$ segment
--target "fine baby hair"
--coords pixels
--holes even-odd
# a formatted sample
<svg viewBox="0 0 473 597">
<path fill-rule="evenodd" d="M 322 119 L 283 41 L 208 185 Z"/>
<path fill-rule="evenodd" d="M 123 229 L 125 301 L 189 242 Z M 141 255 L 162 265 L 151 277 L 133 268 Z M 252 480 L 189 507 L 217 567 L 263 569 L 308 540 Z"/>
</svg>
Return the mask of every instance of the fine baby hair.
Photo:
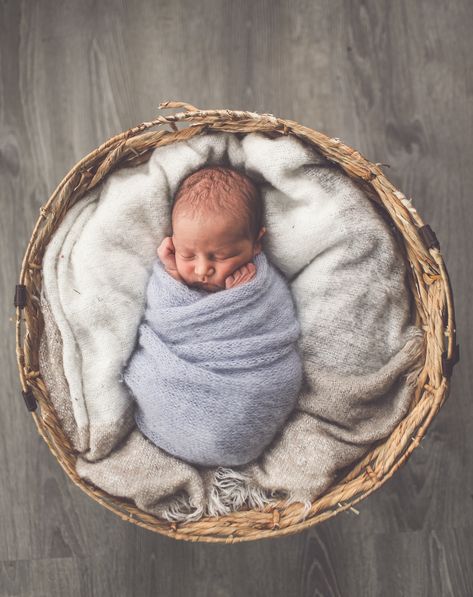
<svg viewBox="0 0 473 597">
<path fill-rule="evenodd" d="M 263 202 L 259 188 L 249 177 L 233 168 L 222 166 L 212 166 L 199 169 L 183 180 L 177 191 L 173 202 L 171 215 L 172 219 L 177 212 L 194 216 L 226 213 L 241 221 L 245 220 L 249 235 L 252 239 L 256 239 L 262 225 L 263 215 Z"/>
</svg>

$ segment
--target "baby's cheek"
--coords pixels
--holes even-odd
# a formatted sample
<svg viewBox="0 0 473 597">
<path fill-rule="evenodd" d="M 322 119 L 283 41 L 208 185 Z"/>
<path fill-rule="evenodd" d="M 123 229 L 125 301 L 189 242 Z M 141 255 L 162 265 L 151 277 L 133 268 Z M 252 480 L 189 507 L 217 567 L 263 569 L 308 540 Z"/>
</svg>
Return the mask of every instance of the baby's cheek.
<svg viewBox="0 0 473 597">
<path fill-rule="evenodd" d="M 218 278 L 221 282 L 224 282 L 227 277 L 232 274 L 236 267 L 227 265 L 223 265 L 221 266 L 216 268 L 216 274 Z"/>
<path fill-rule="evenodd" d="M 190 279 L 192 275 L 192 267 L 189 263 L 181 262 L 176 260 L 176 265 L 178 272 L 181 276 L 182 277 L 186 279 Z"/>
</svg>

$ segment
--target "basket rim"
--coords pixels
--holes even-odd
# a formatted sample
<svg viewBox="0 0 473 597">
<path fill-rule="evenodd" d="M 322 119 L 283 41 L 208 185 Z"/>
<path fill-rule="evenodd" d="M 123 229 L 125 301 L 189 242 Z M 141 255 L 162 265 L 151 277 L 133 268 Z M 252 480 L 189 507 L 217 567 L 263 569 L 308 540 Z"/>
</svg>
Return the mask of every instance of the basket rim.
<svg viewBox="0 0 473 597">
<path fill-rule="evenodd" d="M 276 117 L 272 114 L 223 109 L 202 110 L 184 102 L 167 101 L 160 104 L 159 109 L 185 108 L 184 112 L 162 115 L 151 121 L 142 123 L 110 138 L 76 163 L 65 176 L 42 207 L 24 254 L 15 296 L 16 318 L 16 353 L 22 393 L 40 434 L 70 479 L 92 498 L 124 520 L 173 538 L 190 541 L 233 543 L 294 534 L 350 509 L 385 483 L 408 459 L 425 435 L 427 429 L 448 396 L 452 369 L 459 358 L 452 287 L 435 233 L 424 223 L 409 199 L 389 182 L 380 168 L 384 164 L 370 162 L 356 150 L 331 137 L 291 120 Z M 115 497 L 79 477 L 75 471 L 74 463 L 77 456 L 60 425 L 41 375 L 37 356 L 42 327 L 42 318 L 38 300 L 41 287 L 41 262 L 45 247 L 69 208 L 117 167 L 137 165 L 145 161 L 156 147 L 202 134 L 219 131 L 239 133 L 258 132 L 270 135 L 293 135 L 319 152 L 338 166 L 365 190 L 368 197 L 383 208 L 402 237 L 406 251 L 405 258 L 410 266 L 411 290 L 415 299 L 416 316 L 424 325 L 426 349 L 425 362 L 418 377 L 416 393 L 411 409 L 385 441 L 380 442 L 342 478 L 314 501 L 308 514 L 302 518 L 302 505 L 298 502 L 285 506 L 283 501 L 260 510 L 242 510 L 223 516 L 202 518 L 194 522 L 174 523 L 160 519 L 138 508 L 128 500 Z M 187 127 L 179 129 L 175 123 L 186 123 Z M 158 129 L 168 124 L 171 130 Z M 41 414 L 35 409 L 39 402 Z"/>
</svg>

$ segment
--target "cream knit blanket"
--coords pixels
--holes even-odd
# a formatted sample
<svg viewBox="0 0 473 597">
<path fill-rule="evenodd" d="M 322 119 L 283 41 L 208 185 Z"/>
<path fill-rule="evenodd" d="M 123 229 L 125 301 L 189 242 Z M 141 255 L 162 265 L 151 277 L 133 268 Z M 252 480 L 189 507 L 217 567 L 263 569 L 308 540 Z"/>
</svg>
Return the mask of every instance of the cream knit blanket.
<svg viewBox="0 0 473 597">
<path fill-rule="evenodd" d="M 76 466 L 78 474 L 111 494 L 132 499 L 143 510 L 173 520 L 198 519 L 203 513 L 223 514 L 248 504 L 251 508 L 281 496 L 307 504 L 331 485 L 342 470 L 363 456 L 373 443 L 386 437 L 408 411 L 423 355 L 423 332 L 413 326 L 405 267 L 396 240 L 381 214 L 353 182 L 315 152 L 290 135 L 271 140 L 258 132 L 239 137 L 229 133 L 215 133 L 156 149 L 147 164 L 114 172 L 101 185 L 69 210 L 44 255 L 42 308 L 46 323 L 40 350 L 40 367 L 65 430 L 79 453 Z M 145 291 L 158 245 L 169 232 L 171 199 L 183 177 L 208 164 L 230 164 L 253 176 L 261 185 L 265 206 L 265 222 L 268 232 L 262 247 L 290 284 L 302 332 L 299 344 L 304 366 L 304 379 L 297 405 L 282 430 L 257 461 L 237 467 L 200 468 L 179 460 L 153 445 L 136 428 L 133 417 L 133 402 L 120 374 L 135 345 L 137 330 L 145 309 Z"/>
</svg>

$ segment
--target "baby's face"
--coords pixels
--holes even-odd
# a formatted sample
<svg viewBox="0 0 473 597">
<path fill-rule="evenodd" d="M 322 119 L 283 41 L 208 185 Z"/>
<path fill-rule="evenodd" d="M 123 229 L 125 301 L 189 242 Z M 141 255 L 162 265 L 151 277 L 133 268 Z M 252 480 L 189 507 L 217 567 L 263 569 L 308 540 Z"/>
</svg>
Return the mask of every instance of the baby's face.
<svg viewBox="0 0 473 597">
<path fill-rule="evenodd" d="M 237 269 L 251 261 L 255 255 L 261 251 L 261 244 L 258 240 L 264 235 L 264 229 L 260 230 L 260 235 L 256 242 L 249 238 L 245 229 L 240 224 L 224 216 L 210 216 L 206 218 L 194 218 L 183 215 L 177 215 L 173 224 L 173 232 L 172 239 L 175 249 L 176 267 L 179 274 L 188 286 L 204 289 L 209 292 L 215 292 L 225 289 L 225 279 Z"/>
</svg>

